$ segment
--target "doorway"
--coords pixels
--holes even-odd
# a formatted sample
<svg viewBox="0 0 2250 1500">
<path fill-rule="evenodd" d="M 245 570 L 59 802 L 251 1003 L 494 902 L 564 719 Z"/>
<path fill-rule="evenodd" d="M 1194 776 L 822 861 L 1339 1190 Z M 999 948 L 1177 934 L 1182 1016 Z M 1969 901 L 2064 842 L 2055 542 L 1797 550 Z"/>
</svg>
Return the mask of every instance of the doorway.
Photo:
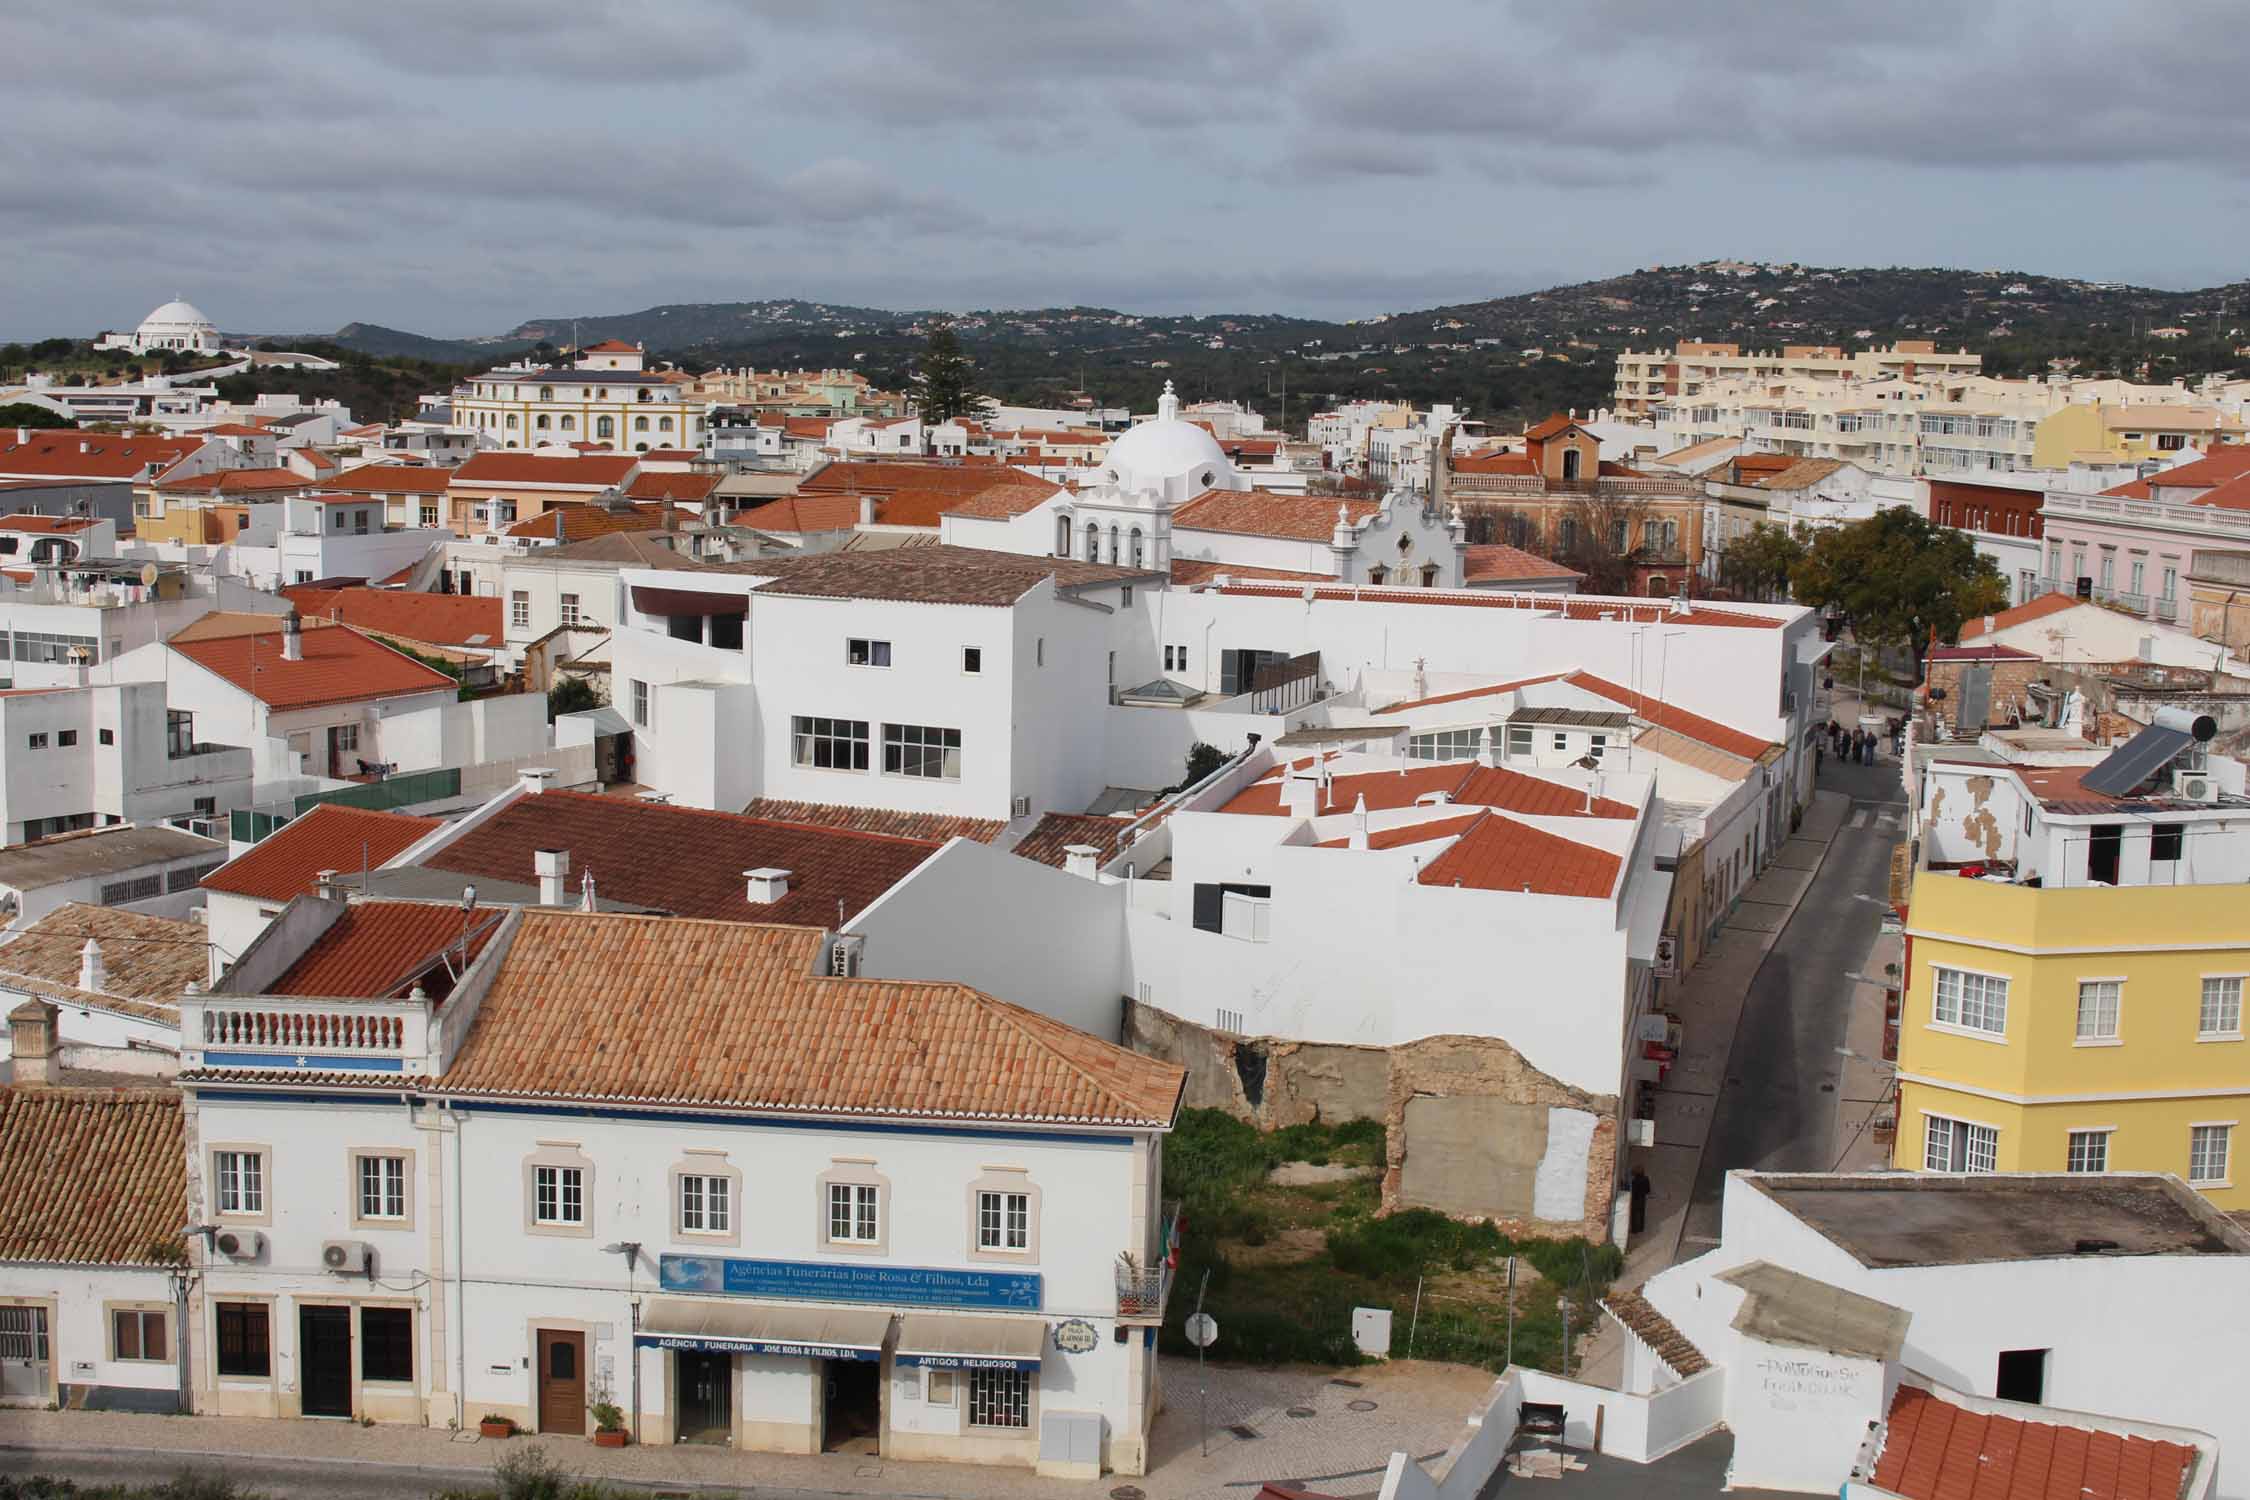
<svg viewBox="0 0 2250 1500">
<path fill-rule="evenodd" d="M 829 1360 L 823 1362 L 825 1383 L 823 1451 L 874 1454 L 879 1452 L 881 1366 L 879 1361 Z"/>
<path fill-rule="evenodd" d="M 2121 825 L 2096 825 L 2091 830 L 2089 848 L 2087 877 L 2090 883 L 2116 885 L 2118 880 L 2123 829 Z"/>
<path fill-rule="evenodd" d="M 42 1306 L 0 1306 L 0 1400 L 45 1402 L 51 1399 L 51 1355 L 47 1309 Z"/>
<path fill-rule="evenodd" d="M 314 1417 L 350 1417 L 352 1413 L 351 1367 L 351 1313 L 349 1307 L 325 1306 L 300 1307 L 299 1348 L 301 1414 Z"/>
<path fill-rule="evenodd" d="M 678 1442 L 723 1445 L 731 1442 L 733 1397 L 732 1358 L 730 1354 L 681 1351 L 676 1356 L 675 1378 L 679 1411 Z"/>
<path fill-rule="evenodd" d="M 586 1429 L 586 1383 L 583 1332 L 540 1329 L 536 1336 L 538 1383 L 538 1430 L 543 1433 L 583 1434 Z"/>
</svg>

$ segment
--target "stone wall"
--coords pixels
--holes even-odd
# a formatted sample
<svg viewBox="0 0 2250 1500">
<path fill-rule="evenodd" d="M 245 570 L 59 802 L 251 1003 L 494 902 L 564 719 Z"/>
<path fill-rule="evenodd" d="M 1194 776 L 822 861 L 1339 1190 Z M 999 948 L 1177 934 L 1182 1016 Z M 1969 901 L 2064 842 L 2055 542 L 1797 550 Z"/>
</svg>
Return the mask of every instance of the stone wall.
<svg viewBox="0 0 2250 1500">
<path fill-rule="evenodd" d="M 1220 1109 L 1269 1131 L 1300 1123 L 1379 1119 L 1386 1125 L 1388 1155 L 1382 1180 L 1383 1211 L 1428 1206 L 1461 1218 L 1488 1220 L 1510 1235 L 1607 1240 L 1618 1177 L 1618 1099 L 1571 1088 L 1537 1070 L 1503 1039 L 1455 1035 L 1427 1038 L 1392 1049 L 1235 1037 L 1129 1001 L 1125 1043 L 1187 1068 L 1185 1106 Z"/>
</svg>

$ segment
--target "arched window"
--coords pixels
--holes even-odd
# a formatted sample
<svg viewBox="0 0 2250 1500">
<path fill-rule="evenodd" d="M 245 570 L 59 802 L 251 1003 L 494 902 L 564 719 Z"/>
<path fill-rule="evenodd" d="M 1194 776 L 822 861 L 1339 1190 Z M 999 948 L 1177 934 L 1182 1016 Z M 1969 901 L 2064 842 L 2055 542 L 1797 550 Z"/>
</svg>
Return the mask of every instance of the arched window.
<svg viewBox="0 0 2250 1500">
<path fill-rule="evenodd" d="M 634 431 L 645 432 L 649 430 L 649 420 L 647 416 L 643 415 L 634 418 Z"/>
<path fill-rule="evenodd" d="M 1422 569 L 1422 586 L 1426 588 L 1433 588 L 1437 586 L 1439 568 L 1434 564 L 1425 564 Z"/>
<path fill-rule="evenodd" d="M 1143 533 L 1142 528 L 1136 527 L 1130 531 L 1130 565 L 1136 568 L 1144 566 Z"/>
<path fill-rule="evenodd" d="M 1113 564 L 1120 562 L 1120 528 L 1116 523 L 1112 523 L 1109 530 L 1109 561 Z"/>
<path fill-rule="evenodd" d="M 669 416 L 659 417 L 658 423 L 659 431 L 670 432 L 673 427 L 673 419 Z"/>
<path fill-rule="evenodd" d="M 550 386 L 542 386 L 539 391 L 539 400 L 543 402 L 548 402 L 554 400 L 553 388 Z"/>
<path fill-rule="evenodd" d="M 1089 521 L 1085 528 L 1084 561 L 1099 562 L 1099 529 L 1096 523 Z"/>
<path fill-rule="evenodd" d="M 651 393 L 644 389 L 637 393 L 637 400 L 644 403 L 649 402 L 652 398 Z"/>
<path fill-rule="evenodd" d="M 1381 585 L 1387 580 L 1387 569 L 1382 565 L 1378 564 L 1370 567 L 1368 572 L 1367 580 L 1370 585 Z"/>
<path fill-rule="evenodd" d="M 1068 516 L 1057 516 L 1055 556 L 1065 558 L 1069 556 L 1071 540 L 1071 524 Z"/>
<path fill-rule="evenodd" d="M 518 425 L 518 415 L 515 413 L 507 413 L 505 420 L 505 426 L 509 429 L 515 429 Z"/>
<path fill-rule="evenodd" d="M 535 427 L 539 430 L 548 430 L 551 425 L 551 417 L 546 414 L 539 414 L 535 420 Z"/>
<path fill-rule="evenodd" d="M 1669 592 L 1667 579 L 1662 575 L 1653 575 L 1648 579 L 1647 594 L 1651 597 L 1665 597 Z"/>
<path fill-rule="evenodd" d="M 614 436 L 615 424 L 613 417 L 605 415 L 596 419 L 595 434 L 600 439 L 609 439 Z"/>
<path fill-rule="evenodd" d="M 1575 480 L 1580 477 L 1582 457 L 1581 452 L 1577 447 L 1566 448 L 1563 455 L 1562 476 L 1565 480 Z"/>
<path fill-rule="evenodd" d="M 566 413 L 560 419 L 560 429 L 566 431 L 575 431 L 575 417 Z"/>
<path fill-rule="evenodd" d="M 648 445 L 646 442 L 637 442 L 635 445 L 635 451 L 640 452 L 648 452 Z"/>
</svg>

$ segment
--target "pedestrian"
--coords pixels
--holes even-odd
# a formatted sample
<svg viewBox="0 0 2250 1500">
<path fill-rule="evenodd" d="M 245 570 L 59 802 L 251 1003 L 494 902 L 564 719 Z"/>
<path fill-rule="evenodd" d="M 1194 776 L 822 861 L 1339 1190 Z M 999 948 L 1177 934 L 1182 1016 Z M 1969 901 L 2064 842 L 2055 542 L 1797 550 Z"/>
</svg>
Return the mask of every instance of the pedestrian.
<svg viewBox="0 0 2250 1500">
<path fill-rule="evenodd" d="M 1861 761 L 1862 765 L 1873 765 L 1875 757 L 1875 736 L 1872 730 L 1862 730 Z"/>
<path fill-rule="evenodd" d="M 1866 732 L 1863 728 L 1855 729 L 1853 746 L 1855 763 L 1865 765 L 1867 745 L 1866 740 Z"/>
<path fill-rule="evenodd" d="M 1653 1188 L 1653 1184 L 1643 1168 L 1635 1166 L 1629 1184 L 1630 1203 L 1629 1222 L 1629 1233 L 1640 1234 L 1646 1231 L 1647 1204 Z"/>
</svg>

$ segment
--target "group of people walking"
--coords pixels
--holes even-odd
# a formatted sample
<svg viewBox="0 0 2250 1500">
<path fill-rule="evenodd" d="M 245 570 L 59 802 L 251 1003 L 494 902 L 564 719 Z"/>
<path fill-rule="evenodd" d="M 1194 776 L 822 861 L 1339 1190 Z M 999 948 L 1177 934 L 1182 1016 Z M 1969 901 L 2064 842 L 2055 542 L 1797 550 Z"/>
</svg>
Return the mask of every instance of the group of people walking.
<svg viewBox="0 0 2250 1500">
<path fill-rule="evenodd" d="M 1831 753 L 1848 763 L 1872 765 L 1877 762 L 1880 738 L 1874 731 L 1861 727 L 1847 729 L 1831 719 L 1826 727 Z"/>
</svg>

